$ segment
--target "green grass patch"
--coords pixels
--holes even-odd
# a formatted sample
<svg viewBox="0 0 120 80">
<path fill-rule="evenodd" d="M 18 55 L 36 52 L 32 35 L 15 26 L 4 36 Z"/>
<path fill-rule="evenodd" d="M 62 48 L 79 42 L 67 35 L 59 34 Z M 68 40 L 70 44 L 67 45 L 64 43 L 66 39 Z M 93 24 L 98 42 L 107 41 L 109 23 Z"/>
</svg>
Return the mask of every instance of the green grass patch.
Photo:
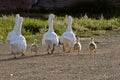
<svg viewBox="0 0 120 80">
<path fill-rule="evenodd" d="M 102 35 L 106 34 L 107 31 L 116 30 L 120 29 L 119 26 L 120 28 L 120 17 L 116 18 L 105 19 L 103 16 L 100 16 L 98 19 L 94 18 L 90 18 L 86 15 L 79 17 L 73 17 L 73 22 L 72 27 L 74 32 L 77 36 L 86 37 L 94 36 L 98 35 Z M 33 18 L 28 17 L 24 17 L 24 19 L 22 29 L 22 33 L 26 38 L 27 42 L 31 42 L 35 40 L 33 39 L 38 39 L 39 42 L 41 42 L 42 37 L 44 33 L 48 30 L 48 25 L 46 17 L 48 17 L 48 15 L 42 15 L 44 16 L 40 15 L 42 16 L 36 18 L 32 17 Z M 13 29 L 15 17 L 15 15 L 2 15 L 0 18 L 0 43 L 2 43 L 6 41 L 6 38 L 9 32 Z M 55 32 L 59 35 L 60 35 L 64 32 L 65 32 L 67 25 L 68 15 L 64 15 L 66 16 L 55 16 L 54 22 L 54 26 Z M 119 30 L 118 33 L 120 33 Z"/>
</svg>

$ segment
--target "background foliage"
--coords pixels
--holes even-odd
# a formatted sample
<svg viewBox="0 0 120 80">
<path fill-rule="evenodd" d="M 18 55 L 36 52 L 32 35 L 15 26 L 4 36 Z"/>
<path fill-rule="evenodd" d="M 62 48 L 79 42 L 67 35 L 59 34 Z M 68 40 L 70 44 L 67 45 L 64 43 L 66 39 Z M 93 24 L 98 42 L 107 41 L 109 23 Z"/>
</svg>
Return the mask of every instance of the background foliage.
<svg viewBox="0 0 120 80">
<path fill-rule="evenodd" d="M 72 27 L 74 32 L 77 36 L 86 37 L 97 35 L 102 35 L 106 34 L 106 32 L 114 30 L 120 30 L 120 17 L 114 18 L 116 17 L 113 17 L 109 19 L 104 18 L 102 15 L 98 18 L 97 19 L 95 18 L 91 18 L 86 15 L 79 17 L 73 17 L 73 22 Z M 50 14 L 46 14 L 42 15 L 42 13 L 40 17 L 24 17 L 24 19 L 22 29 L 22 34 L 26 37 L 27 41 L 27 42 L 31 42 L 34 41 L 34 38 L 38 39 L 39 42 L 41 42 L 41 39 L 44 33 L 48 30 L 48 26 L 47 19 L 49 15 Z M 0 18 L 0 43 L 2 43 L 6 41 L 6 38 L 9 32 L 13 29 L 15 17 L 15 15 L 2 15 Z M 57 16 L 57 14 L 54 19 L 54 26 L 55 32 L 59 35 L 61 35 L 66 29 L 67 25 L 68 15 L 61 16 Z"/>
</svg>

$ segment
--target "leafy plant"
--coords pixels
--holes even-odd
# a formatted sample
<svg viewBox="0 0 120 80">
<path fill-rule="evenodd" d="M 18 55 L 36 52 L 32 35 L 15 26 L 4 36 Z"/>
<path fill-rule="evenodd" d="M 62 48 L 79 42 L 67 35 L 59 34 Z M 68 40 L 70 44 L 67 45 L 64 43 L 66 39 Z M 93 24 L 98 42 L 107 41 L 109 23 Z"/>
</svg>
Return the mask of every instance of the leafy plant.
<svg viewBox="0 0 120 80">
<path fill-rule="evenodd" d="M 106 34 L 107 31 L 115 30 L 119 30 L 120 24 L 120 17 L 117 18 L 105 19 L 102 14 L 98 19 L 92 18 L 90 18 L 86 15 L 79 17 L 73 17 L 72 30 L 73 28 L 74 33 L 78 36 L 86 37 L 89 36 L 98 35 L 102 35 Z M 42 18 L 36 18 L 24 17 L 22 29 L 22 33 L 26 38 L 27 42 L 31 42 L 35 40 L 33 39 L 38 39 L 39 42 L 41 42 L 42 37 L 44 33 L 48 30 L 48 24 L 46 19 Z M 9 32 L 13 29 L 15 17 L 15 15 L 2 15 L 0 18 L 0 43 L 2 43 L 6 41 L 6 38 Z M 66 16 L 55 16 L 54 23 L 54 29 L 57 34 L 60 35 L 66 30 L 67 26 L 68 15 L 64 15 Z M 44 15 L 42 16 L 47 16 L 48 18 L 48 15 Z"/>
</svg>

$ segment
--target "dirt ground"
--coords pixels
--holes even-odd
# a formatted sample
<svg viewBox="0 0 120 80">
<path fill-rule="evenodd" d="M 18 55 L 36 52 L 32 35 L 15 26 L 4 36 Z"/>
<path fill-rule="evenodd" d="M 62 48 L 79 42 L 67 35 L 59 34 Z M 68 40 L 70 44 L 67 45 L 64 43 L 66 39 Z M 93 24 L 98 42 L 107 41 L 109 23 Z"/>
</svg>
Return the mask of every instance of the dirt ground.
<svg viewBox="0 0 120 80">
<path fill-rule="evenodd" d="M 31 56 L 34 55 L 30 53 L 29 47 L 28 45 L 28 49 L 24 57 L 22 57 L 18 55 L 17 58 L 18 59 L 13 59 L 13 57 L 12 55 L 8 53 L 8 50 L 7 45 L 3 44 L 0 45 L 0 80 L 120 80 L 120 35 L 116 34 L 106 34 L 108 35 L 101 36 L 97 36 L 95 37 L 95 41 L 97 44 L 98 48 L 96 54 L 94 54 L 90 55 L 88 49 L 89 38 L 81 38 L 82 50 L 80 54 L 78 55 L 75 53 L 68 53 L 66 54 L 61 52 L 60 49 L 61 48 L 55 48 L 57 49 L 55 53 L 53 54 L 48 55 L 45 50 L 40 44 L 38 44 L 39 48 L 39 51 L 37 56 Z"/>
</svg>

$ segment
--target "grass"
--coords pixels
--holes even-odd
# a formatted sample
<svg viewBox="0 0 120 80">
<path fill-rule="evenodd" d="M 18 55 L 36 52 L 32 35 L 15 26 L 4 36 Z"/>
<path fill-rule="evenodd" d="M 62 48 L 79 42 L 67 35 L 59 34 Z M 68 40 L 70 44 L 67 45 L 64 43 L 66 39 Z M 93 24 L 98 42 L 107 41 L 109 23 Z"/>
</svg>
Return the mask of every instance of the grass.
<svg viewBox="0 0 120 80">
<path fill-rule="evenodd" d="M 78 36 L 87 37 L 97 35 L 102 35 L 106 34 L 107 31 L 115 30 L 119 29 L 120 25 L 120 17 L 114 18 L 115 17 L 108 19 L 106 19 L 102 16 L 101 15 L 98 19 L 94 18 L 90 18 L 86 15 L 79 17 L 73 17 L 73 22 L 72 26 L 74 33 Z M 36 18 L 32 17 L 33 18 L 28 17 L 24 17 L 23 25 L 22 30 L 22 34 L 26 37 L 27 41 L 27 42 L 31 42 L 34 41 L 34 38 L 38 39 L 39 42 L 41 42 L 42 36 L 47 30 L 48 29 L 47 18 L 42 18 L 45 17 L 43 16 L 48 17 L 48 15 L 41 15 L 41 16 Z M 14 23 L 14 19 L 15 15 L 2 15 L 0 18 L 0 43 L 4 43 L 6 40 L 6 38 L 9 32 L 13 29 Z M 54 22 L 54 26 L 55 32 L 59 35 L 61 35 L 65 30 L 67 26 L 67 21 L 68 15 L 64 15 L 66 16 L 55 16 Z"/>
</svg>

